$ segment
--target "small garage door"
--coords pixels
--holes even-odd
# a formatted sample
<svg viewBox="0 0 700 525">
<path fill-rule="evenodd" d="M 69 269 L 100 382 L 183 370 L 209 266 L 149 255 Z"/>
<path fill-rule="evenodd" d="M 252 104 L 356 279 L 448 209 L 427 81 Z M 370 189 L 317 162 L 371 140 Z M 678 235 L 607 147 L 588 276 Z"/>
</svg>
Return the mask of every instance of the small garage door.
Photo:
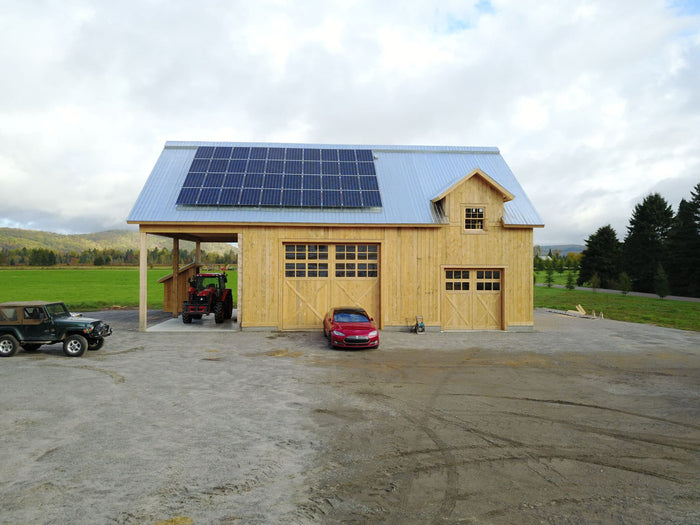
<svg viewBox="0 0 700 525">
<path fill-rule="evenodd" d="M 502 271 L 497 269 L 449 268 L 444 270 L 444 274 L 441 298 L 441 324 L 443 330 L 488 329 L 502 329 Z"/>
<path fill-rule="evenodd" d="M 325 314 L 331 306 L 360 306 L 366 309 L 373 318 L 379 319 L 380 292 L 379 281 L 379 244 L 356 244 L 284 244 L 284 272 L 282 300 L 282 329 L 289 330 L 312 329 L 320 329 Z"/>
</svg>

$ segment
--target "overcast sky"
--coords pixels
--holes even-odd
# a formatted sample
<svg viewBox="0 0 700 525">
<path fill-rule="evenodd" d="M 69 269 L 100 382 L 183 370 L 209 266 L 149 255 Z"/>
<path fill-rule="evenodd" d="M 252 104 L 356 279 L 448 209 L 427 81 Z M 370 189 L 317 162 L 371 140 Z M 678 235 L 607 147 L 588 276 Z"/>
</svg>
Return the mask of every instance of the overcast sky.
<svg viewBox="0 0 700 525">
<path fill-rule="evenodd" d="M 540 0 L 420 1 L 413 0 L 271 1 L 148 1 L 0 0 L 0 196 L 0 225 L 75 234 L 126 228 L 125 220 L 167 140 L 274 141 L 323 143 L 497 146 L 547 225 L 535 231 L 535 244 L 581 243 L 600 227 L 610 223 L 623 240 L 632 210 L 648 193 L 659 192 L 675 209 L 700 180 L 700 1 L 663 0 L 544 1 Z"/>
</svg>

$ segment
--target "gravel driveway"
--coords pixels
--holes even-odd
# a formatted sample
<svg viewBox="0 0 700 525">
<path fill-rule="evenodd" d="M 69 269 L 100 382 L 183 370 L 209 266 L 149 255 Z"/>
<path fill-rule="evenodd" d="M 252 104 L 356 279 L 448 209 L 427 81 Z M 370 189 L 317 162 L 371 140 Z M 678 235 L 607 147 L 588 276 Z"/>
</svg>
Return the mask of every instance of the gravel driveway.
<svg viewBox="0 0 700 525">
<path fill-rule="evenodd" d="M 386 332 L 377 351 L 328 350 L 320 330 L 316 333 L 243 332 L 138 332 L 137 312 L 100 312 L 115 329 L 102 350 L 67 359 L 59 344 L 0 360 L 0 439 L 0 523 L 146 524 L 317 523 L 700 523 L 700 333 L 604 320 L 579 319 L 537 310 L 533 333 L 480 332 L 415 334 Z"/>
</svg>

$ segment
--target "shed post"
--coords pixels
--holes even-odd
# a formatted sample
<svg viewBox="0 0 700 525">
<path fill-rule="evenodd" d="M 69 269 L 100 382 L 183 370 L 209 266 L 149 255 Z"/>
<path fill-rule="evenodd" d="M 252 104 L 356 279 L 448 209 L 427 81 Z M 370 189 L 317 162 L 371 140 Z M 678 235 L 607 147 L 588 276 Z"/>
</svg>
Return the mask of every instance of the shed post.
<svg viewBox="0 0 700 525">
<path fill-rule="evenodd" d="M 140 237 L 139 272 L 139 331 L 145 332 L 147 328 L 147 233 L 142 231 L 141 230 Z"/>
<path fill-rule="evenodd" d="M 173 238 L 172 261 L 173 282 L 172 291 L 172 317 L 178 317 L 179 279 L 179 240 L 178 236 Z"/>
</svg>

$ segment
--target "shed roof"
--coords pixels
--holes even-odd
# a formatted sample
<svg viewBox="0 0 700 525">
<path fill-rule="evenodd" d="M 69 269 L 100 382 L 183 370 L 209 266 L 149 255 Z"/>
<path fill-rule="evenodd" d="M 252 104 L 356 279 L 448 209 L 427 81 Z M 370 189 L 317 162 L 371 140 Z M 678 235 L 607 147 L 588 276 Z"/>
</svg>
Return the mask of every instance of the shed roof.
<svg viewBox="0 0 700 525">
<path fill-rule="evenodd" d="M 441 218 L 435 215 L 432 200 L 478 169 L 514 197 L 504 204 L 504 225 L 509 226 L 542 226 L 543 222 L 497 148 L 489 147 L 351 145 L 325 144 L 249 143 L 168 141 L 165 146 L 127 219 L 128 223 L 235 223 L 366 224 L 378 225 L 385 224 L 433 225 L 441 223 Z M 372 151 L 382 202 L 382 208 L 340 208 L 198 207 L 180 207 L 175 204 L 196 152 L 199 146 L 298 147 L 368 149 Z"/>
</svg>

